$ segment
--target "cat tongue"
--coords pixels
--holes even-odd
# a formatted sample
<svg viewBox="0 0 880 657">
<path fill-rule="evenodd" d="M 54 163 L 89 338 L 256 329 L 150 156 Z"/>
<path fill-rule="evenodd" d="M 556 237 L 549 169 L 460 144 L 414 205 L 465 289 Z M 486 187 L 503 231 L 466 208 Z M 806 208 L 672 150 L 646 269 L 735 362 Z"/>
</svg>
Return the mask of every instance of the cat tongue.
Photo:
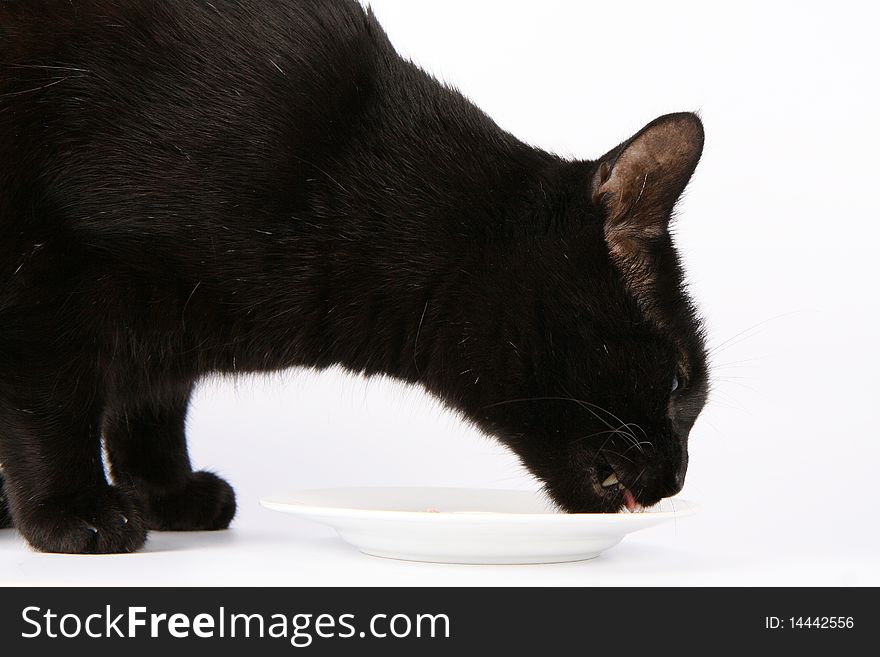
<svg viewBox="0 0 880 657">
<path fill-rule="evenodd" d="M 634 512 L 640 509 L 640 505 L 636 501 L 634 496 L 629 489 L 624 489 L 623 492 L 624 501 L 627 509 L 630 512 Z"/>
</svg>

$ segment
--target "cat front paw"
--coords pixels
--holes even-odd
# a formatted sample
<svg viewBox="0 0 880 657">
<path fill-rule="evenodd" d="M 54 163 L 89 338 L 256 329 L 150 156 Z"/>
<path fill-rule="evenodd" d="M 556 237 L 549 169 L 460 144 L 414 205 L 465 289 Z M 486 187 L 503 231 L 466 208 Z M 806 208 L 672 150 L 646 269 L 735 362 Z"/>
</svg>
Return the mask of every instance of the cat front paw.
<svg viewBox="0 0 880 657">
<path fill-rule="evenodd" d="M 11 528 L 13 525 L 10 509 L 9 511 L 8 503 L 4 495 L 0 491 L 0 529 Z"/>
<path fill-rule="evenodd" d="M 4 488 L 4 481 L 2 475 L 0 475 L 0 529 L 8 528 L 13 526 L 12 518 L 7 497 L 6 496 Z"/>
<path fill-rule="evenodd" d="M 17 515 L 16 526 L 33 548 L 43 552 L 77 554 L 101 554 L 134 552 L 143 546 L 146 540 L 147 530 L 138 505 L 132 492 L 109 486 L 90 493 L 71 497 L 45 500 Z"/>
<path fill-rule="evenodd" d="M 147 525 L 150 529 L 176 531 L 220 530 L 228 527 L 236 512 L 235 494 L 231 486 L 224 480 L 210 472 L 200 471 L 191 474 L 185 486 L 181 489 L 172 493 L 151 494 L 142 490 L 142 497 Z"/>
</svg>

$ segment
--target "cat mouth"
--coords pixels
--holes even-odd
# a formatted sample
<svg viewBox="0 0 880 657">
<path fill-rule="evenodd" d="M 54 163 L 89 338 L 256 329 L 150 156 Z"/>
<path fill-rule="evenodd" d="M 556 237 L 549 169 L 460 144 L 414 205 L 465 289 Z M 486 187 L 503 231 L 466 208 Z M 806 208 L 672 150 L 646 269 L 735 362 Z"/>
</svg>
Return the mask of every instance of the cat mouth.
<svg viewBox="0 0 880 657">
<path fill-rule="evenodd" d="M 594 471 L 594 488 L 601 497 L 610 501 L 622 502 L 625 509 L 632 514 L 643 510 L 642 505 L 637 501 L 633 492 L 620 481 L 616 472 L 608 462 L 600 457 Z"/>
</svg>

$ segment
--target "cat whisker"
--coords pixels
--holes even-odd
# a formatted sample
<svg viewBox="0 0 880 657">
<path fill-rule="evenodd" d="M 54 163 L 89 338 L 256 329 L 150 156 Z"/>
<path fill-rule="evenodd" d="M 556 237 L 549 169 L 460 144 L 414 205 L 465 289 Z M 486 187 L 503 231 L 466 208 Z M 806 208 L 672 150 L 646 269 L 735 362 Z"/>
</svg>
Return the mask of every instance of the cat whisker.
<svg viewBox="0 0 880 657">
<path fill-rule="evenodd" d="M 572 443 L 577 443 L 583 441 L 602 435 L 612 434 L 612 435 L 620 433 L 615 429 L 610 429 L 596 432 L 575 438 L 572 441 Z"/>
<path fill-rule="evenodd" d="M 642 445 L 654 446 L 650 441 L 639 441 L 633 445 L 628 448 L 624 453 L 628 453 L 631 449 L 638 449 L 644 455 L 644 451 L 641 446 Z"/>
<path fill-rule="evenodd" d="M 607 433 L 620 436 L 630 442 L 632 446 L 630 449 L 637 449 L 644 454 L 643 444 L 653 448 L 653 442 L 646 440 L 639 440 L 630 428 L 633 427 L 639 430 L 646 439 L 648 435 L 641 426 L 635 423 L 626 423 L 614 414 L 603 407 L 572 397 L 553 397 L 547 396 L 505 400 L 484 406 L 488 408 L 513 403 L 523 403 L 535 401 L 559 401 L 575 403 L 588 412 L 605 425 L 608 429 Z M 619 423 L 616 428 L 596 411 L 600 411 Z M 607 432 L 597 432 L 597 433 L 575 439 L 577 441 L 585 440 L 596 435 L 602 435 Z"/>
<path fill-rule="evenodd" d="M 620 435 L 629 442 L 630 446 L 626 451 L 633 449 L 637 449 L 644 454 L 644 451 L 641 446 L 643 441 L 640 441 L 632 433 L 621 429 L 619 435 Z M 646 445 L 649 441 L 644 441 Z"/>
<path fill-rule="evenodd" d="M 428 299 L 425 304 L 415 337 L 413 351 L 413 363 L 419 376 L 421 376 L 421 372 L 417 361 L 418 353 L 418 345 L 420 334 L 430 300 Z"/>
<path fill-rule="evenodd" d="M 610 416 L 613 420 L 617 422 L 622 426 L 627 428 L 631 427 L 635 427 L 642 433 L 645 438 L 647 438 L 647 434 L 641 426 L 636 423 L 625 423 L 620 418 L 610 411 L 596 404 L 582 400 L 574 400 L 582 406 L 587 406 L 593 409 L 603 412 Z"/>
<path fill-rule="evenodd" d="M 630 486 L 634 486 L 639 480 L 645 472 L 647 468 L 643 468 L 640 472 L 638 476 L 634 478 L 634 479 L 630 484 Z"/>
<path fill-rule="evenodd" d="M 607 438 L 598 449 L 593 457 L 591 461 L 591 467 L 594 465 L 596 460 L 601 453 L 605 446 L 613 439 L 613 435 Z"/>
<path fill-rule="evenodd" d="M 15 92 L 11 92 L 0 95 L 0 99 L 5 99 L 14 97 L 43 90 L 64 82 L 76 76 L 68 76 L 63 78 L 54 80 L 53 81 L 38 87 Z"/>
<path fill-rule="evenodd" d="M 753 337 L 749 333 L 764 326 L 769 323 L 791 315 L 797 314 L 803 311 L 790 311 L 769 318 L 755 324 L 741 331 L 711 348 L 707 349 L 707 355 L 711 358 L 720 352 L 733 346 L 742 340 L 735 341 L 739 338 Z"/>
<path fill-rule="evenodd" d="M 631 463 L 635 463 L 636 462 L 622 454 L 622 453 L 611 450 L 605 449 L 598 450 L 603 454 L 610 454 L 621 458 Z"/>
<path fill-rule="evenodd" d="M 611 425 L 597 414 L 596 410 L 606 413 L 613 419 L 619 423 L 618 430 L 625 429 L 629 430 L 632 425 L 639 429 L 645 438 L 647 438 L 646 432 L 638 425 L 634 423 L 625 423 L 613 413 L 602 407 L 584 400 L 573 400 L 597 418 L 611 428 Z M 622 434 L 633 441 L 639 449 L 644 453 L 640 446 L 636 437 L 631 430 Z"/>
<path fill-rule="evenodd" d="M 596 432 L 576 438 L 571 442 L 576 443 L 601 435 L 611 434 L 603 445 L 616 436 L 620 436 L 628 441 L 630 445 L 624 453 L 628 453 L 631 449 L 637 449 L 644 454 L 643 445 L 654 446 L 650 441 L 638 441 L 636 437 L 620 428 Z"/>
</svg>

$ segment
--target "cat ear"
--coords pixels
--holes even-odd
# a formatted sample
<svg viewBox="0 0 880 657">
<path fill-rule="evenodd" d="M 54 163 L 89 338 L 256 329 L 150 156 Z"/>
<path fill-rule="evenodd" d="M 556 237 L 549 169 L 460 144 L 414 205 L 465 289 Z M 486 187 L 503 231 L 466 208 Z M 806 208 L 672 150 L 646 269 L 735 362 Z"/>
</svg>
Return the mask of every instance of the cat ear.
<svg viewBox="0 0 880 657">
<path fill-rule="evenodd" d="M 701 120 L 694 113 L 677 113 L 660 117 L 649 124 L 634 136 L 611 151 L 599 160 L 592 181 L 592 197 L 594 204 L 603 206 L 607 212 L 606 233 L 610 245 L 615 236 L 631 241 L 658 235 L 666 230 L 673 207 L 693 174 L 702 153 L 704 134 Z"/>
</svg>

